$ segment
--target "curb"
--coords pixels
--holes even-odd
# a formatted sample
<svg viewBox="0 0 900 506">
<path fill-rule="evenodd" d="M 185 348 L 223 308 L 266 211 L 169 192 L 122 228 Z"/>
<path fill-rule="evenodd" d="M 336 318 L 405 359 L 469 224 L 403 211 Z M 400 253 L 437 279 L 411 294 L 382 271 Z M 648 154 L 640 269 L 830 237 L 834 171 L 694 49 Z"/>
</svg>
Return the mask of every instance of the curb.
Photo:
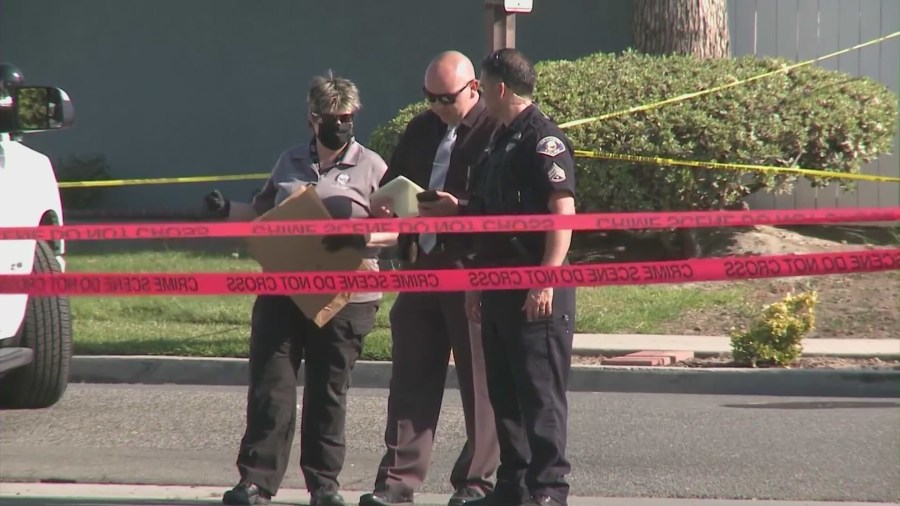
<svg viewBox="0 0 900 506">
<path fill-rule="evenodd" d="M 604 366 L 572 366 L 568 390 L 572 392 L 598 392 L 739 395 L 900 398 L 900 370 L 828 369 L 760 369 Z M 76 356 L 72 359 L 69 383 L 125 384 L 150 384 L 246 386 L 248 374 L 247 360 L 230 358 L 157 357 L 141 356 Z M 352 385 L 357 388 L 389 388 L 391 373 L 391 362 L 359 361 L 352 374 Z M 446 388 L 458 389 L 454 365 L 448 365 Z M 302 364 L 298 382 L 302 386 Z"/>
<path fill-rule="evenodd" d="M 573 356 L 590 357 L 595 357 L 599 355 L 606 356 L 619 356 L 652 350 L 692 351 L 690 350 L 681 350 L 676 347 L 625 347 L 611 349 L 600 349 L 584 347 L 573 347 Z M 869 352 L 865 351 L 855 352 L 806 353 L 802 356 L 816 356 L 833 358 L 856 359 L 878 359 L 887 361 L 892 360 L 900 360 L 900 352 L 894 353 Z M 694 358 L 714 358 L 731 353 L 731 349 L 725 350 L 704 349 L 706 350 L 692 350 Z"/>
</svg>

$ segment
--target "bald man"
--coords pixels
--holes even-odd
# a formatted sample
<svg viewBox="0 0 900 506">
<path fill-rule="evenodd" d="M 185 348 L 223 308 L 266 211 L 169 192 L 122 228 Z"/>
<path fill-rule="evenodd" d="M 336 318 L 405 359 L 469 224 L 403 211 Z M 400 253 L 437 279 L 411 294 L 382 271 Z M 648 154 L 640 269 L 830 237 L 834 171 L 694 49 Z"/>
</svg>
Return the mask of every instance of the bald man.
<svg viewBox="0 0 900 506">
<path fill-rule="evenodd" d="M 412 293 L 404 292 L 399 294 L 390 314 L 393 344 L 392 371 L 385 438 L 386 451 L 378 469 L 374 492 L 361 497 L 359 506 L 408 505 L 426 477 L 441 406 L 450 355 L 452 351 L 464 411 L 467 439 L 449 478 L 455 490 L 449 505 L 458 506 L 484 496 L 494 488 L 490 480 L 499 465 L 499 450 L 493 413 L 487 389 L 480 329 L 468 322 L 465 312 L 465 294 L 460 292 Z M 458 205 L 465 203 L 469 171 L 484 151 L 497 124 L 487 116 L 471 61 L 459 52 L 452 51 L 439 54 L 426 69 L 423 93 L 432 106 L 409 122 L 393 153 L 382 185 L 399 176 L 405 176 L 422 187 L 436 191 L 436 199 L 418 204 L 420 216 L 447 216 L 456 214 Z M 462 234 L 421 234 L 401 236 L 399 243 L 402 254 L 413 269 L 459 269 L 471 248 Z"/>
</svg>

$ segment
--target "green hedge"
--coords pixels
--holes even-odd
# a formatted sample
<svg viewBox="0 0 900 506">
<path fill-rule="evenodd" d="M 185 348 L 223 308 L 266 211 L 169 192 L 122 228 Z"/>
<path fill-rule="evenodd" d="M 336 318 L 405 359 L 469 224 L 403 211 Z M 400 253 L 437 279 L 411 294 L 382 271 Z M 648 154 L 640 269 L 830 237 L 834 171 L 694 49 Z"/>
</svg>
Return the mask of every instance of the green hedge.
<svg viewBox="0 0 900 506">
<path fill-rule="evenodd" d="M 566 129 L 577 149 L 694 160 L 810 168 L 857 173 L 862 164 L 890 151 L 896 128 L 897 97 L 880 83 L 810 65 L 679 103 Z M 622 55 L 594 54 L 575 61 L 538 62 L 538 86 L 535 102 L 558 123 L 604 114 L 744 79 L 791 64 L 785 60 L 748 57 L 708 60 L 682 56 L 650 56 L 628 51 Z M 757 191 L 791 192 L 799 176 L 669 167 L 580 158 L 578 162 L 579 209 L 583 210 L 645 211 L 731 208 L 739 205 L 744 197 Z M 393 120 L 375 130 L 368 144 L 387 158 L 408 120 L 428 106 L 422 101 L 403 108 Z M 828 182 L 801 176 L 818 187 Z M 856 186 L 846 179 L 841 186 L 850 191 Z"/>
</svg>

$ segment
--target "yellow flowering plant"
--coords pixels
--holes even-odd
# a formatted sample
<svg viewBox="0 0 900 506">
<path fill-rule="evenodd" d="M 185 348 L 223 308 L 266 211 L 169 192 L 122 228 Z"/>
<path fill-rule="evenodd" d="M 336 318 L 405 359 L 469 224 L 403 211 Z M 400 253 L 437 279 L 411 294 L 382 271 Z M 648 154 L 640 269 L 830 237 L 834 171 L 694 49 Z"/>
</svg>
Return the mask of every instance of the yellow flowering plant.
<svg viewBox="0 0 900 506">
<path fill-rule="evenodd" d="M 787 367 L 801 356 L 802 350 L 802 338 L 815 328 L 815 306 L 817 302 L 817 292 L 812 291 L 798 294 L 789 294 L 781 301 L 767 305 L 763 309 L 761 315 L 747 328 L 738 330 L 734 328 L 730 334 L 733 359 L 738 364 L 752 367 L 769 366 Z"/>
</svg>

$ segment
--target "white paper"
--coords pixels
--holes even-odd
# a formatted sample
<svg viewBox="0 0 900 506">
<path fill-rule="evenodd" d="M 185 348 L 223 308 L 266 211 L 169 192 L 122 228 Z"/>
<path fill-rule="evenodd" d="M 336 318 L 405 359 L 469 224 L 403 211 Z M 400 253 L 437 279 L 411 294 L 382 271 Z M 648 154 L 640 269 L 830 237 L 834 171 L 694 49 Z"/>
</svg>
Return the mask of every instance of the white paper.
<svg viewBox="0 0 900 506">
<path fill-rule="evenodd" d="M 376 203 L 388 199 L 393 200 L 393 212 L 400 217 L 413 217 L 418 216 L 418 202 L 416 198 L 416 194 L 426 191 L 415 183 L 404 176 L 399 176 L 377 190 L 370 197 L 370 203 Z"/>
</svg>

